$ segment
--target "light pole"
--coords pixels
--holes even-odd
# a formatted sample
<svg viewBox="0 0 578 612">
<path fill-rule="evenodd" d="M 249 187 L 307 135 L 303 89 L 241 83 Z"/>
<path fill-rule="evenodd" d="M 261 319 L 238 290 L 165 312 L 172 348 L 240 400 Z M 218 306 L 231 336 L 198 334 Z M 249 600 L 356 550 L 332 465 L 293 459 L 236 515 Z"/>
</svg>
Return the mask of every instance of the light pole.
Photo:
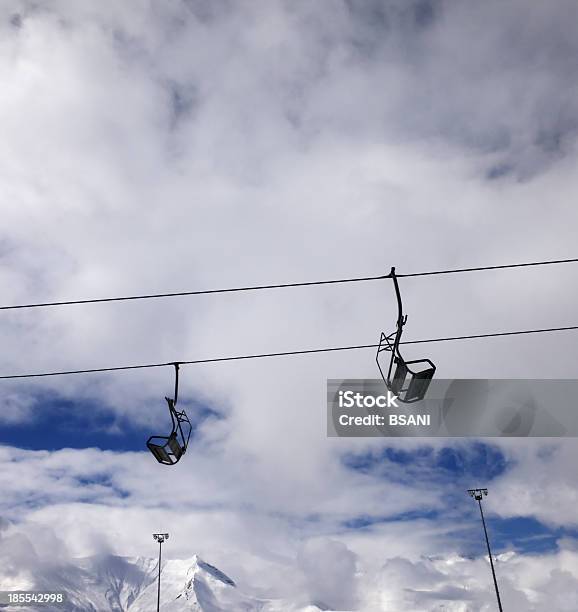
<svg viewBox="0 0 578 612">
<path fill-rule="evenodd" d="M 162 545 L 165 540 L 168 540 L 170 534 L 166 533 L 160 534 L 153 534 L 154 540 L 159 542 L 159 550 L 158 573 L 158 589 L 157 608 L 157 612 L 161 611 L 160 610 L 160 593 L 161 571 Z"/>
<path fill-rule="evenodd" d="M 484 488 L 482 489 L 474 489 L 468 490 L 468 493 L 478 502 L 485 536 L 491 568 L 497 599 L 499 611 L 503 612 L 495 571 L 493 561 L 486 525 L 481 502 L 483 496 L 488 494 L 488 490 Z"/>
</svg>

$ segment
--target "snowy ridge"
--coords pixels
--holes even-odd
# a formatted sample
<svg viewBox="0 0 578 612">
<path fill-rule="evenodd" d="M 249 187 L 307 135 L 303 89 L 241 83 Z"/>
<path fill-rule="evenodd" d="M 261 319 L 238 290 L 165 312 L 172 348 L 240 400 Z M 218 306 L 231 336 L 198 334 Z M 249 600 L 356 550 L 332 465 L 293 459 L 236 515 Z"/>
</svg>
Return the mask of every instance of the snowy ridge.
<svg viewBox="0 0 578 612">
<path fill-rule="evenodd" d="M 32 590 L 61 591 L 66 594 L 67 604 L 56 607 L 29 607 L 25 609 L 49 612 L 148 612 L 156 609 L 158 566 L 156 559 L 103 555 L 96 557 L 78 559 L 76 563 L 53 567 L 43 575 L 36 575 Z M 161 567 L 161 611 L 166 612 L 317 612 L 323 609 L 315 605 L 299 606 L 287 601 L 255 598 L 240 591 L 234 580 L 217 568 L 196 556 L 186 560 L 166 560 Z M 6 612 L 20 612 L 23 608 L 3 607 Z"/>
</svg>

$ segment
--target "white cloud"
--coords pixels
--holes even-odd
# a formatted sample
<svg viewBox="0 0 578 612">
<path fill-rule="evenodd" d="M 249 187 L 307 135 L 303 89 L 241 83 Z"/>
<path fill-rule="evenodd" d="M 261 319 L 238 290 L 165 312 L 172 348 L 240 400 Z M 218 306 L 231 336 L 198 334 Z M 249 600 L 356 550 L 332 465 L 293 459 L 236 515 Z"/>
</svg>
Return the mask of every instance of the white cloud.
<svg viewBox="0 0 578 612">
<path fill-rule="evenodd" d="M 12 0 L 0 8 L 0 208 L 0 279 L 2 304 L 378 274 L 393 266 L 409 271 L 575 256 L 576 194 L 575 7 L 570 1 L 529 7 L 521 2 L 466 4 L 397 2 L 284 2 L 80 3 L 62 0 L 47 7 Z M 423 483 L 395 484 L 344 469 L 339 460 L 344 452 L 381 448 L 381 440 L 326 440 L 324 383 L 327 378 L 377 376 L 371 351 L 183 368 L 181 398 L 193 397 L 218 409 L 224 419 L 207 424 L 178 468 L 161 472 L 150 456 L 86 450 L 32 453 L 1 448 L 2 513 L 63 528 L 64 545 L 75 555 L 105 545 L 131 548 L 162 519 L 157 499 L 188 509 L 182 556 L 199 542 L 209 550 L 229 546 L 263 558 L 297 554 L 298 541 L 313 535 L 332 536 L 343 520 L 361 514 L 390 516 L 423 506 L 440 507 L 444 490 L 424 491 Z M 380 330 L 394 327 L 392 288 L 385 282 L 321 288 L 1 313 L 1 373 L 131 364 L 376 341 Z M 409 339 L 574 323 L 576 297 L 570 267 L 403 281 Z M 43 407 L 28 400 L 50 389 L 69 399 L 87 399 L 141 423 L 160 428 L 165 417 L 162 397 L 173 387 L 170 369 L 1 383 L 2 422 L 29 420 Z M 578 363 L 572 334 L 412 347 L 407 354 L 432 357 L 443 377 L 573 377 Z M 519 462 L 493 489 L 488 508 L 507 517 L 524 511 L 552 524 L 575 524 L 574 443 L 559 445 L 550 459 L 539 456 L 540 442 L 526 440 L 516 446 L 501 444 Z M 419 548 L 437 545 L 426 527 L 408 541 L 408 563 L 416 563 Z M 404 538 L 399 533 L 391 544 L 393 559 Z M 374 556 L 365 542 L 355 554 Z M 119 535 L 108 540 L 108 520 Z"/>
<path fill-rule="evenodd" d="M 578 481 L 573 467 L 576 463 L 578 449 L 574 440 L 556 440 L 536 440 L 534 444 L 512 444 L 509 451 L 513 465 L 496 483 L 494 489 L 495 494 L 492 500 L 488 498 L 490 509 L 504 517 L 519 516 L 533 516 L 544 523 L 554 526 L 576 526 L 577 518 L 572 509 L 578 501 Z"/>
<path fill-rule="evenodd" d="M 343 610 L 353 608 L 357 603 L 358 596 L 356 586 L 356 557 L 343 543 L 329 539 L 307 541 L 298 553 L 298 563 L 305 577 L 306 589 L 310 601 L 329 608 Z"/>
</svg>

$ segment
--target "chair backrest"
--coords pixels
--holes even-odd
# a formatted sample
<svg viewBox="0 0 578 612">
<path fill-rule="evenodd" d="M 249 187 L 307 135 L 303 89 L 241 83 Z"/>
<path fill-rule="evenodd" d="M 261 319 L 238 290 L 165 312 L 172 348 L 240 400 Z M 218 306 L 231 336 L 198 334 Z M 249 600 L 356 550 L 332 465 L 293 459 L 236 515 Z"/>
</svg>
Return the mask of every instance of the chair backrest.
<svg viewBox="0 0 578 612">
<path fill-rule="evenodd" d="M 403 359 L 397 358 L 394 355 L 395 370 L 392 378 L 389 379 L 389 387 L 390 391 L 399 397 L 402 393 L 409 371 Z M 391 367 L 389 371 L 391 372 Z"/>
<path fill-rule="evenodd" d="M 170 448 L 177 461 L 181 458 L 185 451 L 184 447 L 180 445 L 176 437 L 176 434 L 172 434 L 168 440 L 168 445 Z"/>
</svg>

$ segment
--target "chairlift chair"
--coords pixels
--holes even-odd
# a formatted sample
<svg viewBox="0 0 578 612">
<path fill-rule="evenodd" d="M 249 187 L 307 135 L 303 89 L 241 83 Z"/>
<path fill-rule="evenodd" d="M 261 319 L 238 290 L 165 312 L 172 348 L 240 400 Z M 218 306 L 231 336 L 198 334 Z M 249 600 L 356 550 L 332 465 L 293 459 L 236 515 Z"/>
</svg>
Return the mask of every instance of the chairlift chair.
<svg viewBox="0 0 578 612">
<path fill-rule="evenodd" d="M 396 331 L 388 335 L 381 333 L 376 359 L 379 370 L 387 388 L 403 403 L 413 403 L 423 399 L 435 372 L 436 367 L 433 362 L 428 359 L 422 359 L 406 361 L 402 356 L 399 349 L 403 328 L 408 318 L 403 312 L 400 290 L 394 267 L 392 267 L 390 275 L 394 282 L 398 307 L 398 314 Z M 383 363 L 386 351 L 391 354 L 387 369 Z"/>
<path fill-rule="evenodd" d="M 191 433 L 192 429 L 192 425 L 184 410 L 180 411 L 175 410 L 178 398 L 179 363 L 175 363 L 175 386 L 174 399 L 165 397 L 167 402 L 172 423 L 172 428 L 171 433 L 167 436 L 151 436 L 147 442 L 147 446 L 159 463 L 167 465 L 173 465 L 177 463 L 186 451 Z"/>
</svg>

